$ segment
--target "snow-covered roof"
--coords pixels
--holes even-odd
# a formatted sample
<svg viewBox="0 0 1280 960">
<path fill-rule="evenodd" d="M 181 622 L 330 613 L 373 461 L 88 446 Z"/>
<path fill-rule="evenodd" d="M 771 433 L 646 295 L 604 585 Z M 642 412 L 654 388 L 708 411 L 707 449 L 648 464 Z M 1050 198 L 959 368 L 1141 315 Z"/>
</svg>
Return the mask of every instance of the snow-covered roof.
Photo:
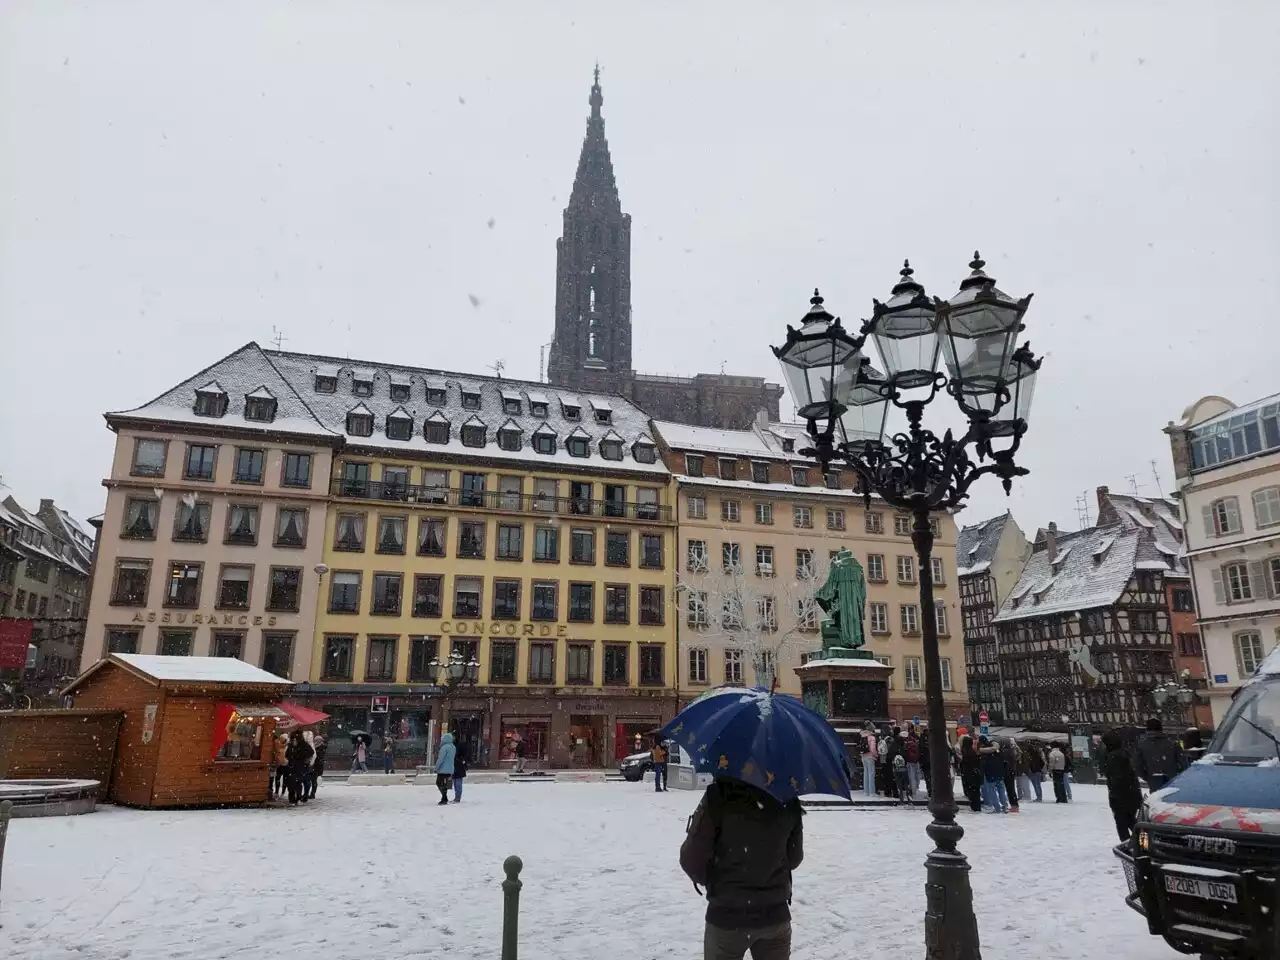
<svg viewBox="0 0 1280 960">
<path fill-rule="evenodd" d="M 536 404 L 549 405 L 549 400 L 547 395 L 539 391 L 527 391 L 526 396 L 531 404 Z"/>
<path fill-rule="evenodd" d="M 1143 570 L 1166 571 L 1170 569 L 1168 564 L 1162 560 L 1138 560 L 1135 564 L 1135 569 Z"/>
<path fill-rule="evenodd" d="M 853 489 L 832 489 L 825 486 L 803 486 L 785 483 L 761 483 L 745 480 L 726 480 L 713 476 L 695 477 L 676 475 L 677 482 L 684 487 L 714 487 L 740 490 L 748 492 L 785 494 L 794 497 L 823 499 L 862 500 L 864 495 Z M 874 503 L 880 498 L 874 493 L 871 498 Z"/>
<path fill-rule="evenodd" d="M 957 575 L 962 576 L 982 572 L 988 570 L 994 558 L 1010 514 L 1007 512 L 977 524 L 963 527 L 958 534 L 956 551 L 958 568 Z"/>
<path fill-rule="evenodd" d="M 591 402 L 592 406 L 595 410 L 611 412 L 613 409 L 608 400 L 600 398 L 594 398 Z"/>
<path fill-rule="evenodd" d="M 956 573 L 957 576 L 961 577 L 984 572 L 990 569 L 991 565 L 991 561 L 985 561 L 971 566 L 958 567 Z"/>
<path fill-rule="evenodd" d="M 181 656 L 168 656 L 133 654 L 111 654 L 108 660 L 116 660 L 133 669 L 157 680 L 195 683 L 262 684 L 278 686 L 292 686 L 290 681 L 255 667 L 239 659 L 228 657 Z"/>
<path fill-rule="evenodd" d="M 247 395 L 249 398 L 260 399 L 275 399 L 274 394 L 264 385 L 253 391 Z"/>
<path fill-rule="evenodd" d="M 504 401 L 508 401 L 523 402 L 523 396 L 519 391 L 509 387 L 500 387 L 499 392 Z"/>
<path fill-rule="evenodd" d="M 654 428 L 668 446 L 677 451 L 699 452 L 765 459 L 786 459 L 780 450 L 774 450 L 764 438 L 754 430 L 733 430 L 694 426 L 665 421 L 654 421 Z"/>
<path fill-rule="evenodd" d="M 818 668 L 842 666 L 855 666 L 861 669 L 881 669 L 887 672 L 891 672 L 896 668 L 871 659 L 832 658 L 834 659 L 810 659 L 806 663 L 795 668 L 798 672 L 814 668 Z"/>
<path fill-rule="evenodd" d="M 1115 603 L 1134 573 L 1138 546 L 1145 533 L 1139 528 L 1125 529 L 1118 525 L 1104 528 L 1097 527 L 1058 536 L 1059 565 L 1050 564 L 1048 549 L 1034 550 L 1014 588 L 1001 606 L 993 622 L 1007 622 L 1028 618 L 1098 608 Z M 1063 553 L 1067 545 L 1076 548 Z"/>
</svg>

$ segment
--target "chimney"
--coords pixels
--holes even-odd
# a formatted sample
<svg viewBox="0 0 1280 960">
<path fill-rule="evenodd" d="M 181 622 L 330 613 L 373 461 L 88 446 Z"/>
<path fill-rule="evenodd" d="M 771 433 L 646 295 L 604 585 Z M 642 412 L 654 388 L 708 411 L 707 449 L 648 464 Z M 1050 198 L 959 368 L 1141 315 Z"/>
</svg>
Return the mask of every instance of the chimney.
<svg viewBox="0 0 1280 960">
<path fill-rule="evenodd" d="M 1045 531 L 1045 538 L 1046 552 L 1050 563 L 1052 564 L 1056 561 L 1057 551 L 1056 539 L 1058 531 L 1056 522 L 1051 521 Z"/>
</svg>

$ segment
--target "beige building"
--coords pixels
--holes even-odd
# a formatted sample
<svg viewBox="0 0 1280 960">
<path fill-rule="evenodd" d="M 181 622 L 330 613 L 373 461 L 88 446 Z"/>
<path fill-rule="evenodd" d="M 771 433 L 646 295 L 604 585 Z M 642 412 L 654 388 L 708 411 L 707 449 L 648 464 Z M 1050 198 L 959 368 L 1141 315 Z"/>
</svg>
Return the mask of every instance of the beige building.
<svg viewBox="0 0 1280 960">
<path fill-rule="evenodd" d="M 903 721 L 924 713 L 924 675 L 921 644 L 922 616 L 934 616 L 938 623 L 948 718 L 968 712 L 956 573 L 956 525 L 949 513 L 937 516 L 933 568 L 935 586 L 933 607 L 921 610 L 911 518 L 873 498 L 869 510 L 855 488 L 856 476 L 848 469 L 826 473 L 797 452 L 809 442 L 801 426 L 759 420 L 750 430 L 721 430 L 654 421 L 655 433 L 677 488 L 678 554 L 677 583 L 679 667 L 678 683 L 682 701 L 720 683 L 768 684 L 776 675 L 778 689 L 799 695 L 801 683 L 794 669 L 821 646 L 812 592 L 824 579 L 831 554 L 847 547 L 864 567 L 868 590 L 865 624 L 868 650 L 892 669 L 889 696 L 889 716 Z"/>
<path fill-rule="evenodd" d="M 1215 722 L 1220 722 L 1236 690 L 1280 640 L 1280 394 L 1239 407 L 1224 398 L 1208 395 L 1186 409 L 1181 423 L 1170 423 L 1164 430 L 1170 437 L 1203 646 L 1209 680 L 1208 691 Z"/>
<path fill-rule="evenodd" d="M 333 450 L 342 438 L 323 426 L 255 344 L 250 344 L 140 408 L 105 416 L 117 439 L 110 475 L 81 667 L 86 669 L 108 652 L 235 656 L 282 676 L 305 680 L 311 663 L 329 480 Z"/>
</svg>

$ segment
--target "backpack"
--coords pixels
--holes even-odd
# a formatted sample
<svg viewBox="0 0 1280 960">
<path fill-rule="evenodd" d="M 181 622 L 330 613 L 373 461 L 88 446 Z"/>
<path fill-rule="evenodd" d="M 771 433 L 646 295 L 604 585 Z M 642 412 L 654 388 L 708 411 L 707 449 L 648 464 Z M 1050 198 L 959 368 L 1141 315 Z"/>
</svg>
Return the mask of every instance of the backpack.
<svg viewBox="0 0 1280 960">
<path fill-rule="evenodd" d="M 902 753 L 897 753 L 893 759 L 893 767 L 895 772 L 901 772 L 905 771 L 907 761 Z"/>
<path fill-rule="evenodd" d="M 919 745 L 917 740 L 908 740 L 906 747 L 906 758 L 908 763 L 919 763 Z"/>
</svg>

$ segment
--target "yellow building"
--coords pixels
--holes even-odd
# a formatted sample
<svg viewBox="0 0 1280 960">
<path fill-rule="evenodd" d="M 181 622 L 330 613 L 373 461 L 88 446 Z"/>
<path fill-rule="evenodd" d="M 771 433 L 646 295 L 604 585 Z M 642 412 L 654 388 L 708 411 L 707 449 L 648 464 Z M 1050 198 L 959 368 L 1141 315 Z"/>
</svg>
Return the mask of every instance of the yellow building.
<svg viewBox="0 0 1280 960">
<path fill-rule="evenodd" d="M 523 743 L 527 760 L 554 766 L 605 766 L 675 712 L 674 619 L 670 613 L 675 542 L 669 476 L 658 455 L 644 414 L 621 397 L 571 394 L 545 385 L 268 351 L 271 360 L 324 424 L 346 438 L 333 460 L 310 676 L 296 691 L 298 697 L 334 716 L 336 729 L 388 730 L 399 742 L 397 761 L 403 764 L 429 734 L 429 721 L 446 722 L 478 766 L 514 761 L 516 743 Z M 436 665 L 455 655 L 474 665 L 475 682 L 444 691 L 436 684 Z M 331 753 L 346 745 L 331 737 Z"/>
</svg>

